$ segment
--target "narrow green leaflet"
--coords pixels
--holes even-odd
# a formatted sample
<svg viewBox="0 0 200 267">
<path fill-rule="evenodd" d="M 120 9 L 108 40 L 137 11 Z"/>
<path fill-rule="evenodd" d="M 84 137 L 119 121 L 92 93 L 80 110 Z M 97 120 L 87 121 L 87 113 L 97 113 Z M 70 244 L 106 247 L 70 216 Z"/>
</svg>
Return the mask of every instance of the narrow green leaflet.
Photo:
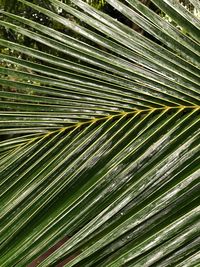
<svg viewBox="0 0 200 267">
<path fill-rule="evenodd" d="M 17 0 L 17 2 L 45 16 L 52 22 L 52 27 L 18 14 L 14 14 L 1 10 L 1 28 L 17 36 L 16 42 L 2 37 L 0 41 L 1 48 L 0 61 L 0 207 L 0 267 L 27 267 L 33 260 L 38 259 L 37 266 L 45 267 L 62 265 L 69 267 L 97 267 L 198 266 L 200 262 L 198 250 L 200 246 L 199 168 L 200 164 L 200 22 L 197 16 L 183 7 L 178 1 L 166 0 L 153 0 L 154 11 L 138 0 L 107 0 L 107 6 L 116 10 L 125 21 L 129 21 L 129 26 L 83 0 L 68 1 L 50 0 L 51 10 L 25 0 Z M 42 260 L 38 258 L 63 239 L 67 239 L 59 248 Z M 199 10 L 199 1 L 190 0 L 195 10 Z M 167 22 L 161 12 L 170 17 L 177 25 Z M 131 24 L 142 28 L 138 33 Z M 30 46 L 24 45 L 26 39 L 30 40 Z"/>
</svg>

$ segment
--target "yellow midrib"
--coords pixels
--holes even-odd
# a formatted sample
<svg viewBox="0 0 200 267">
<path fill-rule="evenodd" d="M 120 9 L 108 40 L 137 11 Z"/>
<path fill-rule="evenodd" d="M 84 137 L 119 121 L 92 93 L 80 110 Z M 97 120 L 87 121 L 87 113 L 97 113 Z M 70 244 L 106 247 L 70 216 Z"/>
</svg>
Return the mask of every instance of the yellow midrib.
<svg viewBox="0 0 200 267">
<path fill-rule="evenodd" d="M 65 130 L 70 128 L 79 127 L 83 125 L 97 122 L 103 120 L 111 119 L 116 117 L 125 116 L 138 113 L 139 114 L 143 112 L 154 112 L 159 110 L 164 111 L 164 110 L 167 111 L 171 109 L 180 109 L 178 110 L 191 109 L 196 110 L 200 109 L 200 106 L 196 105 L 197 106 L 176 106 L 172 107 L 166 106 L 159 108 L 151 108 L 147 109 L 135 110 L 128 112 L 119 112 L 118 114 L 105 116 L 100 118 L 96 118 L 83 122 L 79 122 L 69 126 L 61 128 L 61 129 L 56 130 L 56 132 L 59 131 L 65 131 Z"/>
<path fill-rule="evenodd" d="M 178 105 L 180 106 L 169 107 L 171 106 L 164 106 L 160 108 L 152 108 L 137 110 L 136 109 L 132 111 L 128 112 L 119 112 L 118 114 L 105 116 L 100 118 L 96 118 L 82 122 L 75 123 L 72 125 L 60 128 L 54 131 L 49 131 L 49 132 L 36 137 L 30 140 L 29 143 L 31 143 L 36 140 L 42 137 L 48 136 L 52 134 L 65 131 L 69 129 L 79 128 L 79 127 L 90 124 L 98 122 L 104 120 L 106 120 L 119 117 L 121 116 L 125 116 L 133 114 L 138 114 L 138 115 L 143 112 L 147 112 L 152 113 L 159 110 L 162 111 L 166 111 L 176 109 L 183 110 L 185 109 L 200 110 L 200 105 L 188 106 Z"/>
</svg>

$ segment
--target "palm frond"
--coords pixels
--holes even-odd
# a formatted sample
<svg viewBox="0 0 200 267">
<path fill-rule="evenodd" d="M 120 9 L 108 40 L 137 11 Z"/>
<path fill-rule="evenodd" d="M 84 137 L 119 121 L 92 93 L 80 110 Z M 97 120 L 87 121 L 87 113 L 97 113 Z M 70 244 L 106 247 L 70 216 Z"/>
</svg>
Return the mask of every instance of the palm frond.
<svg viewBox="0 0 200 267">
<path fill-rule="evenodd" d="M 142 34 L 80 0 L 72 1 L 74 7 L 57 0 L 50 0 L 51 4 L 73 16 L 83 23 L 78 23 L 52 11 L 24 0 L 18 1 L 32 8 L 77 34 L 78 38 L 17 15 L 1 11 L 6 19 L 0 21 L 1 26 L 34 40 L 46 47 L 46 52 L 4 39 L 0 39 L 0 45 L 16 52 L 16 55 L 0 54 L 0 134 L 3 138 L 0 142 L 0 267 L 26 266 L 64 237 L 70 237 L 63 245 L 37 266 L 55 266 L 65 259 L 65 266 L 110 266 L 184 266 L 197 266 L 199 262 L 198 248 L 200 244 L 199 201 L 199 184 L 200 144 L 199 139 L 200 111 L 200 70 L 199 20 L 177 2 L 169 0 L 152 0 L 154 4 L 174 20 L 185 32 L 176 27 L 137 0 L 127 0 L 123 3 L 117 0 L 106 0 L 110 5 L 144 30 Z M 190 2 L 198 8 L 198 2 L 194 0 Z"/>
</svg>

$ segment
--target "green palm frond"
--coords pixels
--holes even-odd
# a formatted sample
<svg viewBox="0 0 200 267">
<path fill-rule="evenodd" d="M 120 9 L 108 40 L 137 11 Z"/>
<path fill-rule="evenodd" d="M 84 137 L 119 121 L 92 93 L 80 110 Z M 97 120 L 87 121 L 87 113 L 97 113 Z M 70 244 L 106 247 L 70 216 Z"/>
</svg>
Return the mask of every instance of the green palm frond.
<svg viewBox="0 0 200 267">
<path fill-rule="evenodd" d="M 79 38 L 70 35 L 18 15 L 0 11 L 5 18 L 0 21 L 0 26 L 45 46 L 45 52 L 36 47 L 32 48 L 17 42 L 1 39 L 0 45 L 16 52 L 12 54 L 0 53 L 0 134 L 3 138 L 0 142 L 0 267 L 26 266 L 66 236 L 67 241 L 37 266 L 55 266 L 66 258 L 65 266 L 87 267 L 148 266 L 198 266 L 200 262 L 198 250 L 200 245 L 199 200 L 199 188 L 200 144 L 199 140 L 200 112 L 200 46 L 199 42 L 200 21 L 177 1 L 167 0 L 152 0 L 154 4 L 176 22 L 184 31 L 180 30 L 165 20 L 138 0 L 106 0 L 109 4 L 129 20 L 144 30 L 144 35 L 81 0 L 72 0 L 73 6 L 57 0 L 50 0 L 50 4 L 83 22 L 78 23 L 52 11 L 24 0 L 18 1 L 39 12 L 68 30 L 73 31 Z M 191 1 L 197 10 L 200 3 L 196 0 Z"/>
</svg>

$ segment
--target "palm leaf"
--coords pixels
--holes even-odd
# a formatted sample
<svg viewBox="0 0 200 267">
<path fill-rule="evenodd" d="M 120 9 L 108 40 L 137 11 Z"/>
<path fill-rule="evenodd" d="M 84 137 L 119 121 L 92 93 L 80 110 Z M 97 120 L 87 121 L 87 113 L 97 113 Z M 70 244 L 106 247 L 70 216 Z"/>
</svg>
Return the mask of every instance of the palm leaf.
<svg viewBox="0 0 200 267">
<path fill-rule="evenodd" d="M 76 33 L 81 38 L 76 38 L 17 15 L 1 11 L 7 20 L 1 20 L 0 25 L 43 44 L 49 52 L 44 52 L 7 40 L 0 40 L 0 45 L 23 55 L 25 59 L 12 55 L 1 54 L 0 82 L 1 86 L 0 97 L 0 133 L 3 138 L 0 142 L 0 219 L 0 266 L 26 266 L 36 258 L 65 237 L 69 240 L 37 266 L 55 266 L 65 259 L 65 266 L 184 266 L 197 266 L 199 262 L 198 248 L 200 244 L 199 203 L 199 165 L 200 161 L 199 138 L 199 112 L 200 52 L 199 37 L 200 21 L 190 12 L 185 10 L 180 4 L 170 0 L 153 0 L 152 2 L 185 30 L 187 34 L 171 24 L 137 0 L 127 0 L 123 3 L 117 0 L 106 0 L 109 4 L 152 36 L 141 34 L 111 17 L 80 0 L 73 1 L 74 7 L 55 0 L 50 1 L 55 7 L 64 10 L 83 22 L 79 24 L 49 10 L 23 0 L 19 1 Z M 198 8 L 198 1 L 192 0 L 193 5 Z"/>
</svg>

